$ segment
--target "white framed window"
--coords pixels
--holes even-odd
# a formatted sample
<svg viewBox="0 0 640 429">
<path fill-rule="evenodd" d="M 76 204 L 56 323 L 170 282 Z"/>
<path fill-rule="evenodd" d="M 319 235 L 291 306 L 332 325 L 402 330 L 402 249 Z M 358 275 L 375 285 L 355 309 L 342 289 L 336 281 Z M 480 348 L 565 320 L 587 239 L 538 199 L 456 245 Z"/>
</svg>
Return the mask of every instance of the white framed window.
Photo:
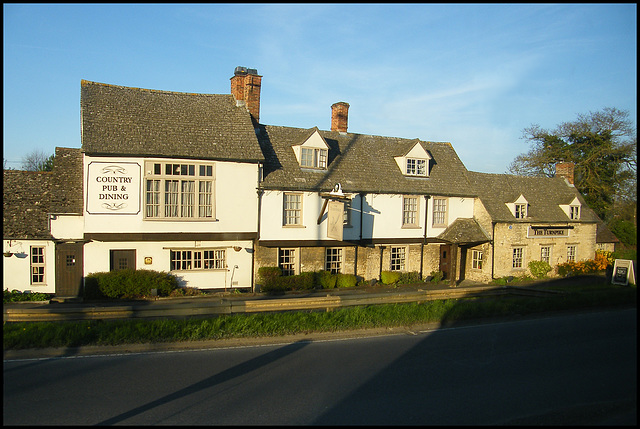
<svg viewBox="0 0 640 429">
<path fill-rule="evenodd" d="M 215 165 L 204 163 L 183 164 L 156 162 L 147 162 L 146 166 L 145 187 L 145 218 L 150 219 L 211 219 L 215 218 L 214 207 L 214 195 Z"/>
<path fill-rule="evenodd" d="M 429 161 L 425 159 L 411 158 L 406 158 L 406 167 L 405 174 L 415 176 L 427 176 L 427 161 Z"/>
<path fill-rule="evenodd" d="M 226 249 L 200 249 L 196 250 L 170 250 L 170 271 L 176 271 L 203 270 L 221 270 L 226 269 Z"/>
<path fill-rule="evenodd" d="M 540 260 L 548 263 L 551 264 L 551 246 L 542 246 L 541 249 L 541 258 Z"/>
<path fill-rule="evenodd" d="M 418 218 L 419 220 L 418 211 L 418 197 L 412 196 L 404 196 L 403 199 L 402 225 L 405 226 L 418 227 Z"/>
<path fill-rule="evenodd" d="M 433 198 L 433 226 L 446 226 L 447 218 L 447 198 Z"/>
<path fill-rule="evenodd" d="M 513 256 L 512 261 L 512 268 L 521 268 L 523 267 L 524 259 L 524 248 L 522 247 L 515 247 L 512 252 Z"/>
<path fill-rule="evenodd" d="M 478 250 L 473 250 L 472 253 L 472 265 L 473 269 L 475 269 L 482 270 L 483 264 L 483 252 Z"/>
<path fill-rule="evenodd" d="M 580 218 L 580 206 L 571 206 L 569 207 L 570 213 L 570 219 L 575 220 L 579 220 Z"/>
<path fill-rule="evenodd" d="M 31 253 L 30 266 L 30 270 L 31 274 L 30 279 L 30 285 L 41 285 L 45 284 L 45 248 L 38 246 L 31 246 L 30 249 Z"/>
<path fill-rule="evenodd" d="M 518 203 L 516 204 L 515 205 L 515 218 L 519 219 L 523 219 L 526 218 L 527 214 L 527 204 L 522 204 Z"/>
<path fill-rule="evenodd" d="M 278 264 L 282 271 L 282 275 L 285 276 L 295 275 L 298 274 L 298 254 L 297 249 L 293 248 L 280 248 L 278 258 Z"/>
<path fill-rule="evenodd" d="M 325 270 L 335 274 L 342 272 L 343 260 L 343 248 L 325 248 Z"/>
<path fill-rule="evenodd" d="M 390 267 L 391 271 L 405 271 L 406 251 L 406 247 L 391 247 L 391 260 Z"/>
<path fill-rule="evenodd" d="M 576 260 L 576 254 L 577 246 L 575 245 L 570 245 L 568 246 L 567 247 L 567 261 L 570 262 L 575 262 Z"/>
<path fill-rule="evenodd" d="M 328 149 L 311 148 L 301 147 L 301 156 L 300 163 L 302 167 L 324 169 L 326 169 L 327 163 Z"/>
<path fill-rule="evenodd" d="M 283 193 L 283 225 L 302 225 L 302 194 L 298 193 Z"/>
</svg>

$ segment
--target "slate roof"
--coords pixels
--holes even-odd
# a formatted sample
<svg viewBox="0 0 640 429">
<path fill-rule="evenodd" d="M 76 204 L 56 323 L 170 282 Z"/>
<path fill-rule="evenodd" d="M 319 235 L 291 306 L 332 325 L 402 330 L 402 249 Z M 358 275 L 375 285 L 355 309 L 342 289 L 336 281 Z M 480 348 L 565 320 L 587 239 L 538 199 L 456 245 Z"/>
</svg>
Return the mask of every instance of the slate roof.
<svg viewBox="0 0 640 429">
<path fill-rule="evenodd" d="M 48 224 L 48 215 L 51 205 L 51 185 L 54 176 L 52 172 L 37 172 L 17 170 L 4 170 L 3 181 L 3 239 L 51 239 Z"/>
<path fill-rule="evenodd" d="M 569 186 L 563 178 L 559 177 L 548 178 L 472 172 L 468 172 L 468 176 L 478 195 L 493 221 L 500 222 L 521 223 L 557 223 L 576 222 L 569 219 L 565 213 L 558 205 L 563 204 L 569 204 L 577 197 L 581 204 L 581 213 L 579 222 L 587 223 L 600 222 L 596 214 L 589 208 L 576 188 Z M 522 194 L 529 204 L 527 218 L 523 219 L 516 219 L 505 203 L 513 203 Z"/>
<path fill-rule="evenodd" d="M 490 238 L 487 233 L 483 230 L 475 219 L 465 218 L 458 218 L 444 231 L 437 238 L 444 241 L 452 243 L 461 244 L 480 243 L 490 241 Z"/>
<path fill-rule="evenodd" d="M 610 229 L 603 223 L 599 223 L 597 226 L 596 239 L 596 243 L 619 243 L 620 241 Z"/>
<path fill-rule="evenodd" d="M 82 147 L 87 155 L 117 155 L 170 157 L 252 162 L 262 161 L 263 157 L 255 133 L 251 116 L 244 105 L 237 106 L 234 97 L 229 95 L 184 93 L 134 88 L 99 83 L 81 80 L 81 103 Z"/>
<path fill-rule="evenodd" d="M 315 127 L 310 129 L 262 125 L 259 137 L 266 160 L 264 171 L 264 181 L 260 186 L 266 189 L 280 189 L 306 191 L 330 191 L 336 183 L 340 183 L 344 192 L 356 192 L 456 196 L 475 196 L 466 175 L 467 171 L 454 150 L 450 143 L 426 142 L 415 139 L 408 139 L 319 130 Z M 328 166 L 326 170 L 318 170 L 301 168 L 291 146 L 302 144 L 316 129 L 330 147 L 328 155 Z M 393 157 L 406 155 L 418 142 L 432 157 L 429 178 L 405 177 Z"/>
</svg>

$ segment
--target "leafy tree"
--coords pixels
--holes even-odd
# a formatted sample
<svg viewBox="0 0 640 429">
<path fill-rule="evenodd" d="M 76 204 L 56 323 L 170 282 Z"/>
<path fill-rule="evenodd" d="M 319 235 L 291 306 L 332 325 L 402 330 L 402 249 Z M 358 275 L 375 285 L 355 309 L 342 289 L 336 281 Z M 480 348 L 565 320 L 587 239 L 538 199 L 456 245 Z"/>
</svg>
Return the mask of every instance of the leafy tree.
<svg viewBox="0 0 640 429">
<path fill-rule="evenodd" d="M 517 156 L 508 168 L 510 173 L 519 175 L 552 177 L 555 173 L 555 163 L 560 162 L 571 162 L 575 163 L 574 184 L 584 197 L 587 203 L 602 220 L 609 220 L 621 210 L 629 211 L 629 206 L 637 205 L 637 158 L 636 154 L 637 146 L 636 130 L 627 112 L 612 108 L 604 108 L 602 111 L 579 115 L 575 121 L 562 123 L 552 130 L 546 130 L 537 125 L 533 125 L 523 130 L 523 137 L 534 147 L 528 152 Z"/>
<path fill-rule="evenodd" d="M 38 149 L 36 149 L 28 154 L 23 158 L 22 169 L 28 171 L 52 171 L 53 165 L 54 155 L 47 156 L 45 153 Z"/>
</svg>

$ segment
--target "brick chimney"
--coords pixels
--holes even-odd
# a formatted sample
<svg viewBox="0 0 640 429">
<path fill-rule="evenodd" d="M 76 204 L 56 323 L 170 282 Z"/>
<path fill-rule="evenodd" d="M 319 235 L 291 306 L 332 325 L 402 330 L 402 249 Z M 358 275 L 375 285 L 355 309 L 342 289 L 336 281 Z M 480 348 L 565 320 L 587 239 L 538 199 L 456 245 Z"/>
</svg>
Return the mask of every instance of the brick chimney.
<svg viewBox="0 0 640 429">
<path fill-rule="evenodd" d="M 261 80 L 262 76 L 257 75 L 257 70 L 239 66 L 234 70 L 234 75 L 231 79 L 231 94 L 233 95 L 237 102 L 243 101 L 255 121 L 259 123 L 260 102 Z"/>
<path fill-rule="evenodd" d="M 345 102 L 337 102 L 331 106 L 332 110 L 331 131 L 336 131 L 346 133 L 348 124 L 348 114 L 349 104 Z"/>
<path fill-rule="evenodd" d="M 566 179 L 570 185 L 574 185 L 574 162 L 558 162 L 555 166 L 555 176 L 559 176 Z"/>
</svg>

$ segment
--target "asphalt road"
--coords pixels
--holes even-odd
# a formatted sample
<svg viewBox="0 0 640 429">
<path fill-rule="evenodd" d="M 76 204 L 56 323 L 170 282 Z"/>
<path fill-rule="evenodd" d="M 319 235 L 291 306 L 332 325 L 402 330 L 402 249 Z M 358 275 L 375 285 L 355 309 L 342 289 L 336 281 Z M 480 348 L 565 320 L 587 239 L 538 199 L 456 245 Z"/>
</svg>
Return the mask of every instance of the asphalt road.
<svg viewBox="0 0 640 429">
<path fill-rule="evenodd" d="M 122 353 L 56 358 L 4 360 L 3 366 L 3 425 L 120 425 L 221 425 L 262 424 L 266 425 L 409 424 L 416 425 L 471 424 L 637 424 L 637 309 L 619 310 L 533 318 L 516 321 L 442 327 L 434 330 L 343 340 L 285 342 L 258 346 L 136 353 Z"/>
</svg>

